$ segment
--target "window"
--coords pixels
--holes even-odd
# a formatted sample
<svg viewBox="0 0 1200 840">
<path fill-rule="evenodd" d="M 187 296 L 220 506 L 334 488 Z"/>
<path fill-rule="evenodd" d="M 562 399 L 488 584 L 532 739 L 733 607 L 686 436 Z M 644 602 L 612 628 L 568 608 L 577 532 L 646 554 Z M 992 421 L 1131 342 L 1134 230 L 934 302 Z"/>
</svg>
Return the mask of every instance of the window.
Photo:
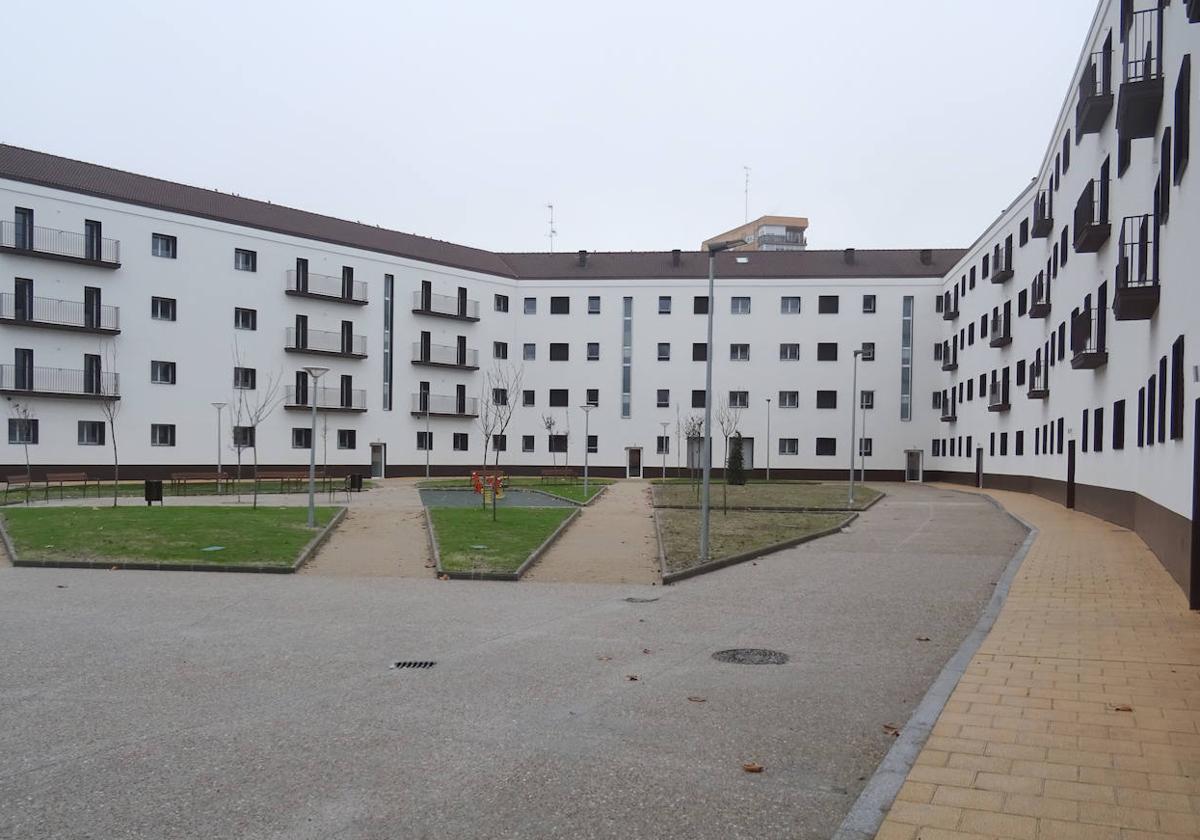
<svg viewBox="0 0 1200 840">
<path fill-rule="evenodd" d="M 497 406 L 508 406 L 508 392 L 506 388 L 492 388 L 492 403 Z"/>
<path fill-rule="evenodd" d="M 621 398 L 620 407 L 622 419 L 631 417 L 632 407 L 632 332 L 633 298 L 625 295 L 622 300 Z"/>
<path fill-rule="evenodd" d="M 78 445 L 103 446 L 105 442 L 105 423 L 102 421 L 78 421 Z"/>
<path fill-rule="evenodd" d="M 599 296 L 589 296 L 588 301 L 588 314 L 601 314 L 601 302 Z"/>
<path fill-rule="evenodd" d="M 549 389 L 549 405 L 552 407 L 569 407 L 569 389 Z"/>
<path fill-rule="evenodd" d="M 30 418 L 24 419 L 10 418 L 8 422 L 9 444 L 38 444 L 38 420 Z"/>
<path fill-rule="evenodd" d="M 525 389 L 522 393 L 522 405 L 525 407 L 531 407 L 535 405 L 535 391 L 531 389 Z"/>
<path fill-rule="evenodd" d="M 818 310 L 819 314 L 837 314 L 839 311 L 839 297 L 836 295 L 820 295 L 818 303 Z"/>
<path fill-rule="evenodd" d="M 782 314 L 799 314 L 801 310 L 801 298 L 798 296 L 782 296 L 781 301 L 780 310 Z"/>
<path fill-rule="evenodd" d="M 509 310 L 509 299 L 507 295 L 495 294 L 494 297 L 494 311 L 498 312 L 507 313 Z"/>
<path fill-rule="evenodd" d="M 234 268 L 241 271 L 256 272 L 256 267 L 257 257 L 256 252 L 244 249 L 235 249 L 234 260 Z"/>
<path fill-rule="evenodd" d="M 1176 185 L 1180 184 L 1188 163 L 1190 140 L 1190 54 L 1183 56 L 1174 95 L 1174 128 L 1175 132 L 1173 157 L 1173 181 Z M 1166 160 L 1161 163 L 1166 168 Z"/>
<path fill-rule="evenodd" d="M 152 233 L 152 256 L 170 259 L 175 259 L 177 256 L 177 242 L 176 237 L 164 234 Z"/>
<path fill-rule="evenodd" d="M 705 408 L 705 390 L 693 390 L 691 393 L 691 404 L 693 408 Z"/>
<path fill-rule="evenodd" d="M 836 438 L 826 437 L 818 437 L 816 440 L 816 456 L 836 456 Z"/>
<path fill-rule="evenodd" d="M 820 342 L 817 347 L 817 361 L 837 361 L 838 357 L 838 345 L 834 342 Z"/>
<path fill-rule="evenodd" d="M 457 432 L 453 434 L 452 445 L 454 451 L 468 451 L 469 447 L 469 437 L 468 433 Z"/>
<path fill-rule="evenodd" d="M 658 301 L 658 314 L 670 314 L 672 310 L 672 296 L 659 296 Z"/>
<path fill-rule="evenodd" d="M 508 359 L 508 346 L 506 342 L 494 341 L 493 344 L 493 359 Z"/>
<path fill-rule="evenodd" d="M 549 361 L 569 361 L 569 345 L 566 343 L 551 343 L 549 347 Z"/>
<path fill-rule="evenodd" d="M 491 437 L 491 445 L 493 450 L 497 452 L 507 452 L 507 442 L 505 434 L 493 434 Z"/>
<path fill-rule="evenodd" d="M 707 361 L 707 343 L 693 343 L 692 348 L 692 361 Z"/>
<path fill-rule="evenodd" d="M 781 361 L 798 361 L 800 357 L 800 345 L 797 343 L 781 343 L 779 349 L 779 357 Z"/>
<path fill-rule="evenodd" d="M 735 343 L 730 345 L 730 361 L 750 361 L 750 347 L 748 343 Z"/>
<path fill-rule="evenodd" d="M 570 310 L 570 301 L 569 297 L 563 296 L 552 296 L 550 299 L 550 314 L 569 314 Z"/>
<path fill-rule="evenodd" d="M 356 449 L 356 430 L 350 429 L 339 429 L 337 432 L 337 449 L 350 450 Z"/>
<path fill-rule="evenodd" d="M 176 384 L 176 363 L 167 361 L 157 361 L 151 360 L 151 382 L 157 384 Z"/>
<path fill-rule="evenodd" d="M 524 314 L 529 315 L 537 314 L 537 302 L 535 297 L 524 297 L 523 308 Z"/>
<path fill-rule="evenodd" d="M 532 343 L 525 343 L 523 346 L 523 360 L 528 361 L 536 360 L 536 344 Z"/>
<path fill-rule="evenodd" d="M 693 310 L 694 314 L 708 314 L 708 296 L 695 296 L 693 302 Z"/>
<path fill-rule="evenodd" d="M 729 391 L 728 403 L 730 408 L 749 408 L 749 396 L 748 391 Z"/>
<path fill-rule="evenodd" d="M 587 452 L 591 454 L 596 454 L 598 451 L 598 436 L 594 434 L 588 434 L 586 444 Z"/>
<path fill-rule="evenodd" d="M 779 438 L 779 455 L 798 455 L 798 438 Z"/>
<path fill-rule="evenodd" d="M 670 403 L 670 393 L 669 389 L 657 389 L 656 398 L 656 406 L 662 408 L 669 407 Z"/>
<path fill-rule="evenodd" d="M 416 447 L 418 451 L 425 451 L 433 449 L 433 433 L 431 432 L 427 433 L 423 431 L 417 431 L 417 445 Z"/>
<path fill-rule="evenodd" d="M 383 307 L 383 362 L 381 395 L 382 399 L 382 408 L 386 411 L 391 411 L 393 403 L 393 376 L 394 372 L 393 357 L 394 305 L 394 275 L 385 273 L 384 278 Z"/>
<path fill-rule="evenodd" d="M 943 394 L 939 391 L 934 391 L 932 395 L 932 408 L 936 410 L 942 408 L 943 400 Z"/>
<path fill-rule="evenodd" d="M 535 435 L 522 435 L 522 452 L 533 452 L 535 449 Z"/>
<path fill-rule="evenodd" d="M 172 447 L 176 446 L 176 426 L 173 424 L 151 424 L 151 446 Z M 305 432 L 310 432 L 310 429 L 304 429 Z"/>
<path fill-rule="evenodd" d="M 1024 430 L 1019 430 L 1015 432 L 1014 449 L 1014 454 L 1021 457 L 1024 453 Z"/>
<path fill-rule="evenodd" d="M 1104 438 L 1104 407 L 1097 407 L 1093 413 L 1093 452 L 1100 452 L 1103 450 Z"/>
<path fill-rule="evenodd" d="M 816 407 L 819 409 L 837 409 L 837 394 L 836 390 L 818 390 L 816 396 Z"/>
<path fill-rule="evenodd" d="M 860 393 L 860 400 L 859 405 L 860 409 L 869 410 L 873 410 L 874 406 L 874 390 L 862 390 Z"/>
<path fill-rule="evenodd" d="M 731 314 L 750 314 L 751 310 L 751 298 L 742 296 L 736 296 L 731 298 Z"/>
<path fill-rule="evenodd" d="M 860 457 L 871 457 L 873 453 L 873 439 L 864 437 L 859 439 L 858 453 Z"/>
<path fill-rule="evenodd" d="M 548 450 L 552 453 L 567 453 L 567 436 L 564 434 L 552 434 L 548 436 Z"/>
<path fill-rule="evenodd" d="M 1125 400 L 1120 400 L 1113 403 L 1112 424 L 1112 438 L 1111 445 L 1113 450 L 1122 450 L 1124 447 L 1125 425 Z"/>
<path fill-rule="evenodd" d="M 666 455 L 670 454 L 670 436 L 660 435 L 656 437 L 656 454 L 661 455 Z"/>
<path fill-rule="evenodd" d="M 234 367 L 233 386 L 236 389 L 256 389 L 256 369 L 252 368 L 238 367 Z"/>
<path fill-rule="evenodd" d="M 778 394 L 778 404 L 780 408 L 789 409 L 794 409 L 799 407 L 798 391 L 780 391 Z"/>
<path fill-rule="evenodd" d="M 1026 218 L 1021 221 L 1019 228 L 1019 246 L 1023 247 L 1029 242 L 1029 219 Z"/>
<path fill-rule="evenodd" d="M 177 309 L 176 300 L 172 298 L 158 297 L 152 297 L 151 302 L 151 318 L 157 320 L 172 321 L 176 321 Z"/>
<path fill-rule="evenodd" d="M 585 404 L 591 406 L 599 406 L 599 390 L 596 388 L 590 388 L 586 390 L 586 395 Z"/>
<path fill-rule="evenodd" d="M 257 326 L 257 314 L 256 310 L 247 308 L 235 307 L 234 322 L 235 329 L 246 330 L 256 330 Z"/>
<path fill-rule="evenodd" d="M 241 426 L 235 425 L 232 429 L 232 438 L 233 446 L 238 449 L 250 448 L 255 446 L 255 428 L 251 426 Z"/>
<path fill-rule="evenodd" d="M 586 346 L 586 356 L 587 360 L 592 361 L 599 360 L 600 356 L 600 346 L 598 342 L 589 342 Z"/>
<path fill-rule="evenodd" d="M 863 362 L 870 362 L 875 360 L 875 346 L 874 342 L 863 342 L 861 349 L 861 354 Z"/>
<path fill-rule="evenodd" d="M 866 314 L 874 314 L 876 311 L 876 295 L 872 294 L 864 294 L 862 300 L 862 311 Z"/>
<path fill-rule="evenodd" d="M 660 361 L 669 361 L 671 354 L 671 343 L 661 342 L 657 346 L 657 359 Z"/>
</svg>

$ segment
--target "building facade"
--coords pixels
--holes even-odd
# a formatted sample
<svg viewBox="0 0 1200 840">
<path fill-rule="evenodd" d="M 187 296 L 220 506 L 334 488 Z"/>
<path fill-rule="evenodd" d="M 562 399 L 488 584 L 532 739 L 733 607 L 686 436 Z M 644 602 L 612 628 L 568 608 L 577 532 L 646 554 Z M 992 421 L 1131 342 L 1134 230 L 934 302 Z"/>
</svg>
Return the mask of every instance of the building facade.
<svg viewBox="0 0 1200 840">
<path fill-rule="evenodd" d="M 735 240 L 743 240 L 745 244 L 738 246 L 733 250 L 754 251 L 804 251 L 807 247 L 806 231 L 809 225 L 808 219 L 804 217 L 782 216 L 767 215 L 746 223 L 702 242 L 701 250 L 706 249 L 710 244 Z"/>
<path fill-rule="evenodd" d="M 708 257 L 704 252 L 500 254 L 435 241 L 7 146 L 0 147 L 0 386 L 8 411 L 6 474 L 61 469 L 111 474 L 114 431 L 126 477 L 250 461 L 271 466 L 307 465 L 312 445 L 331 470 L 397 475 L 465 472 L 484 458 L 483 408 L 506 399 L 513 407 L 511 424 L 487 446 L 511 472 L 567 463 L 612 475 L 676 473 L 698 457 L 685 429 L 703 410 L 704 354 L 714 354 L 714 399 L 737 408 L 750 466 L 782 476 L 842 477 L 854 453 L 871 478 L 942 478 L 1039 492 L 1138 530 L 1200 607 L 1195 528 L 1196 325 L 1200 307 L 1192 285 L 1200 211 L 1188 166 L 1193 103 L 1191 55 L 1200 44 L 1197 3 L 1101 1 L 1038 175 L 1005 212 L 966 250 L 864 251 L 755 250 L 718 253 L 713 347 L 705 347 Z M 306 365 L 327 368 L 314 391 Z M 310 430 L 312 401 L 319 409 L 315 441 Z"/>
</svg>

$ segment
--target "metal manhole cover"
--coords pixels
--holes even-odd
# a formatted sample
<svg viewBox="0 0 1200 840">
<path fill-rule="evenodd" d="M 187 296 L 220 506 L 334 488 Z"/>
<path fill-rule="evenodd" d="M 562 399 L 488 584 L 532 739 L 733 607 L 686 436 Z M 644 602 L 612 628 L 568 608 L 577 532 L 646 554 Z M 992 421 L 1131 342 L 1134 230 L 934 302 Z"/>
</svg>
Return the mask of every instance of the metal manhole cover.
<svg viewBox="0 0 1200 840">
<path fill-rule="evenodd" d="M 718 661 L 735 664 L 753 665 L 768 664 L 786 664 L 789 660 L 789 656 L 783 652 L 765 649 L 729 649 L 714 653 L 713 658 Z"/>
<path fill-rule="evenodd" d="M 626 602 L 633 603 L 652 603 L 658 601 L 659 597 L 635 597 L 631 596 L 624 599 Z"/>
<path fill-rule="evenodd" d="M 394 663 L 391 667 L 395 669 L 428 669 L 436 666 L 436 661 L 399 661 Z"/>
</svg>

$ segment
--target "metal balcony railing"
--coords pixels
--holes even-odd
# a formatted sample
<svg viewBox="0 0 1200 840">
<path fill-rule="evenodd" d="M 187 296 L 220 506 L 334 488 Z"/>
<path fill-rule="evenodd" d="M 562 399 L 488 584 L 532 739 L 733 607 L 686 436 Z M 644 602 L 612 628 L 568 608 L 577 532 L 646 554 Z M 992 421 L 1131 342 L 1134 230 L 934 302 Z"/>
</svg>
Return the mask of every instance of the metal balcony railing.
<svg viewBox="0 0 1200 840">
<path fill-rule="evenodd" d="M 1001 314 L 995 314 L 989 318 L 989 338 L 990 346 L 995 347 L 1003 346 L 1007 344 L 1011 341 L 1011 336 L 1009 320 Z"/>
<path fill-rule="evenodd" d="M 1078 369 L 1093 369 L 1106 364 L 1108 356 L 1106 345 L 1105 311 L 1101 309 L 1087 308 L 1078 312 L 1071 321 L 1070 336 L 1070 345 L 1072 352 L 1071 367 Z"/>
<path fill-rule="evenodd" d="M 286 273 L 286 291 L 291 294 L 304 295 L 361 304 L 368 303 L 366 282 L 349 280 L 345 278 L 304 272 L 298 272 L 294 269 L 289 269 Z"/>
<path fill-rule="evenodd" d="M 421 291 L 415 291 L 413 295 L 413 312 L 474 320 L 479 320 L 479 304 L 477 300 L 466 299 L 461 301 L 458 297 L 434 294 L 423 295 Z"/>
<path fill-rule="evenodd" d="M 1031 228 L 1031 236 L 1035 238 L 1044 238 L 1048 237 L 1053 227 L 1053 194 L 1048 190 L 1041 190 L 1037 194 L 1033 203 L 1033 218 Z"/>
<path fill-rule="evenodd" d="M 1086 183 L 1074 210 L 1074 247 L 1077 252 L 1096 252 L 1110 235 L 1108 182 L 1104 180 L 1093 178 Z"/>
<path fill-rule="evenodd" d="M 417 363 L 478 368 L 478 353 L 476 349 L 466 348 L 461 355 L 457 346 L 434 344 L 424 345 L 420 342 L 412 342 L 412 361 Z"/>
<path fill-rule="evenodd" d="M 359 411 L 366 411 L 366 391 L 362 389 L 344 389 L 332 387 L 304 388 L 298 393 L 294 386 L 286 387 L 285 406 L 293 408 L 312 407 L 315 390 L 316 409 L 339 409 Z"/>
<path fill-rule="evenodd" d="M 1118 253 L 1118 264 L 1116 268 L 1116 284 L 1118 289 L 1122 288 L 1155 285 L 1159 283 L 1155 237 L 1157 230 L 1157 218 L 1149 214 L 1125 217 L 1122 221 Z"/>
<path fill-rule="evenodd" d="M 21 251 L 106 265 L 114 267 L 120 264 L 120 241 L 72 231 L 65 231 L 8 221 L 0 221 L 0 247 Z"/>
<path fill-rule="evenodd" d="M 1047 369 L 1037 364 L 1030 365 L 1028 381 L 1028 392 L 1030 397 L 1037 397 L 1049 394 L 1048 374 Z"/>
<path fill-rule="evenodd" d="M 1163 31 L 1161 10 L 1157 6 L 1133 12 L 1126 18 L 1123 56 L 1124 78 L 1126 82 L 1148 81 L 1162 76 L 1162 59 L 1161 50 Z"/>
<path fill-rule="evenodd" d="M 118 333 L 120 327 L 118 307 L 109 305 L 89 306 L 82 302 L 23 296 L 11 293 L 0 293 L 0 318 L 34 326 L 41 325 Z"/>
<path fill-rule="evenodd" d="M 298 337 L 296 327 L 287 327 L 286 332 L 285 347 L 289 350 L 360 356 L 365 356 L 367 352 L 367 340 L 365 335 L 354 334 L 346 336 L 339 332 L 308 329 L 302 331 Z"/>
<path fill-rule="evenodd" d="M 1111 50 L 1100 50 L 1090 54 L 1088 63 L 1081 75 L 1078 87 L 1078 97 L 1081 102 L 1094 97 L 1107 96 L 1112 94 L 1111 77 L 1111 67 L 1112 59 Z"/>
<path fill-rule="evenodd" d="M 466 397 L 461 400 L 455 396 L 424 393 L 412 393 L 411 398 L 411 413 L 416 414 L 446 415 L 455 416 L 474 417 L 479 415 L 479 399 L 474 397 Z"/>
<path fill-rule="evenodd" d="M 32 394 L 77 396 L 101 398 L 119 398 L 119 374 L 112 372 L 42 367 L 30 367 L 7 364 L 0 366 L 0 391 L 11 392 L 24 392 Z"/>
<path fill-rule="evenodd" d="M 1001 409 L 1008 406 L 1008 402 L 1006 393 L 1002 383 L 998 382 L 991 382 L 989 387 L 988 396 L 988 401 L 989 409 Z"/>
<path fill-rule="evenodd" d="M 776 245 L 792 247 L 807 247 L 806 237 L 802 235 L 778 234 L 768 234 L 758 234 L 755 238 L 756 243 L 762 245 Z"/>
</svg>

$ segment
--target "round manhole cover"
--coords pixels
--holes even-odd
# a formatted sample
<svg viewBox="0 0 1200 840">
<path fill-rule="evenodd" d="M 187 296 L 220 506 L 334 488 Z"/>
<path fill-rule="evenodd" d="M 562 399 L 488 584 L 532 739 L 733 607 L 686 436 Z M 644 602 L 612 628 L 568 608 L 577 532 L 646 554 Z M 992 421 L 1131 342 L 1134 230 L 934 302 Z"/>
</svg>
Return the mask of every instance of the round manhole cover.
<svg viewBox="0 0 1200 840">
<path fill-rule="evenodd" d="M 721 662 L 750 665 L 769 664 L 783 664 L 789 661 L 788 655 L 783 652 L 765 649 L 729 649 L 714 653 L 713 658 Z"/>
</svg>

